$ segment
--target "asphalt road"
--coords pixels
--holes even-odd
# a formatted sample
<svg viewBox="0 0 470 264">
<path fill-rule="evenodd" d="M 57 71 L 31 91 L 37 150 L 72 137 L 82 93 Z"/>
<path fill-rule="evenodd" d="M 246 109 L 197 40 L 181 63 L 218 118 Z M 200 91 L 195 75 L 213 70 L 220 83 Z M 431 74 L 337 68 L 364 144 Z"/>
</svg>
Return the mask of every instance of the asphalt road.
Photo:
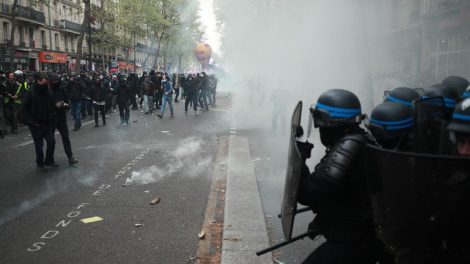
<svg viewBox="0 0 470 264">
<path fill-rule="evenodd" d="M 230 135 L 230 122 L 227 101 L 219 100 L 217 109 L 196 116 L 192 113 L 184 116 L 182 103 L 175 105 L 175 119 L 169 119 L 169 113 L 161 120 L 154 115 L 145 115 L 139 111 L 131 111 L 130 127 L 120 126 L 118 114 L 111 114 L 106 127 L 93 128 L 94 122 L 90 122 L 77 132 L 70 131 L 73 151 L 80 163 L 69 168 L 59 135 L 56 135 L 55 159 L 61 166 L 45 173 L 36 173 L 34 147 L 27 129 L 22 129 L 20 133 L 0 141 L 0 263 L 186 263 L 195 256 L 198 248 L 198 234 L 203 224 L 212 177 L 213 163 L 221 136 Z M 79 220 L 100 216 L 101 221 L 85 223 Z M 158 196 L 162 200 L 154 206 L 148 203 Z"/>
</svg>

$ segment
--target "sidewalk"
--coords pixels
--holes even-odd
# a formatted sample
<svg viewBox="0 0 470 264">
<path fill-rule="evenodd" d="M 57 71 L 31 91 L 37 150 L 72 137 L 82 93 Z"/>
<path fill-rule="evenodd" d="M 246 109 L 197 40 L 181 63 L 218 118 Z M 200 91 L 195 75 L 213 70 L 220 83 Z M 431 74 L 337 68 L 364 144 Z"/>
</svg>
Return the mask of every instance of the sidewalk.
<svg viewBox="0 0 470 264">
<path fill-rule="evenodd" d="M 230 138 L 230 145 L 228 159 L 228 171 L 226 188 L 223 240 L 222 253 L 222 264 L 250 264 L 254 263 L 269 264 L 273 263 L 272 256 L 270 253 L 257 257 L 256 252 L 269 246 L 269 240 L 257 182 L 248 139 L 240 136 L 232 135 Z"/>
</svg>

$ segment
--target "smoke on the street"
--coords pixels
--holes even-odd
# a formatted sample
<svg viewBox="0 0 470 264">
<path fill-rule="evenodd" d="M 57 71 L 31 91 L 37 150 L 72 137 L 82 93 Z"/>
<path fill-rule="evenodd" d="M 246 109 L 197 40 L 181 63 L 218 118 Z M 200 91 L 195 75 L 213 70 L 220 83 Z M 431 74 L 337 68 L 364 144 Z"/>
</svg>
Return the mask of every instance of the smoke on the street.
<svg viewBox="0 0 470 264">
<path fill-rule="evenodd" d="M 236 120 L 241 128 L 271 128 L 271 114 L 275 111 L 286 113 L 284 118 L 288 119 L 297 101 L 302 100 L 304 104 L 304 117 L 307 113 L 306 108 L 313 104 L 322 92 L 329 89 L 340 88 L 351 90 L 359 96 L 365 111 L 369 111 L 373 104 L 373 97 L 379 100 L 384 89 L 389 87 L 373 87 L 373 77 L 377 47 L 371 47 L 371 43 L 375 43 L 376 33 L 388 19 L 384 17 L 375 17 L 370 10 L 376 4 L 369 4 L 365 1 L 342 0 L 338 1 L 318 0 L 302 0 L 293 2 L 285 0 L 273 1 L 262 0 L 258 1 L 243 0 L 239 1 L 215 0 L 216 12 L 221 25 L 223 61 L 228 73 L 228 79 L 223 79 L 220 86 L 230 90 L 236 94 L 233 106 Z M 277 96 L 279 90 L 282 99 L 272 98 Z"/>
<path fill-rule="evenodd" d="M 179 145 L 172 151 L 160 153 L 159 154 L 162 160 L 152 166 L 135 171 L 132 171 L 131 176 L 127 178 L 125 184 L 128 185 L 135 184 L 139 185 L 157 182 L 165 178 L 173 175 L 177 175 L 181 177 L 188 177 L 192 178 L 209 176 L 208 172 L 211 168 L 213 157 L 208 154 L 204 154 L 203 146 L 208 143 L 200 138 L 193 137 L 189 137 L 180 141 Z"/>
</svg>

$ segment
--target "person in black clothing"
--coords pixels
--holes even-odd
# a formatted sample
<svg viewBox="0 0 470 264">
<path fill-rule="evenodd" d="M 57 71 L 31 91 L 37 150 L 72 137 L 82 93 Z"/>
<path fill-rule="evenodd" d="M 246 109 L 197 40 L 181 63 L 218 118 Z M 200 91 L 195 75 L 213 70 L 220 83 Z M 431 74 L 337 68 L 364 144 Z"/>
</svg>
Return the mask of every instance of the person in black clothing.
<svg viewBox="0 0 470 264">
<path fill-rule="evenodd" d="M 203 109 L 203 111 L 209 111 L 207 100 L 208 84 L 208 77 L 205 72 L 202 72 L 199 78 L 200 78 L 199 83 L 199 87 L 200 91 L 198 97 L 198 102 L 201 109 Z"/>
<path fill-rule="evenodd" d="M 81 116 L 82 100 L 84 96 L 85 88 L 85 86 L 81 80 L 75 76 L 72 76 L 69 83 L 68 88 L 68 95 L 71 105 L 71 112 L 75 121 L 74 128 L 73 130 L 76 131 L 80 129 L 81 125 Z"/>
<path fill-rule="evenodd" d="M 131 96 L 130 98 L 132 106 L 131 110 L 137 110 L 137 104 L 136 95 L 140 94 L 139 93 L 138 78 L 136 74 L 134 73 L 130 73 L 132 74 L 129 74 L 128 82 L 131 90 Z"/>
<path fill-rule="evenodd" d="M 106 98 L 109 93 L 109 87 L 103 75 L 101 74 L 98 79 L 94 80 L 93 89 L 92 93 L 91 93 L 94 109 L 94 113 L 95 127 L 99 127 L 98 112 L 100 112 L 102 117 L 103 126 L 106 126 L 106 117 L 105 104 Z"/>
<path fill-rule="evenodd" d="M 63 144 L 64 150 L 68 158 L 69 164 L 75 164 L 79 161 L 73 157 L 73 154 L 69 134 L 66 115 L 66 111 L 69 107 L 70 103 L 64 89 L 61 86 L 59 77 L 56 75 L 51 75 L 49 78 L 50 88 L 55 104 L 56 124 L 55 128 L 59 131 Z"/>
<path fill-rule="evenodd" d="M 156 109 L 160 109 L 160 108 L 162 104 L 163 91 L 162 82 L 162 73 L 159 72 L 155 74 L 155 71 L 152 70 L 150 74 L 150 81 L 154 84 L 156 91 L 154 102 L 156 103 Z"/>
<path fill-rule="evenodd" d="M 188 111 L 188 106 L 192 101 L 193 108 L 196 115 L 197 115 L 197 90 L 196 84 L 197 86 L 197 81 L 195 78 L 194 74 L 190 74 L 185 82 L 184 88 L 184 92 L 186 97 L 185 102 L 185 113 L 189 112 Z"/>
<path fill-rule="evenodd" d="M 55 145 L 54 132 L 56 113 L 54 99 L 49 89 L 47 76 L 41 74 L 36 77 L 36 83 L 31 92 L 26 93 L 23 109 L 23 123 L 29 127 L 33 138 L 35 148 L 37 169 L 40 173 L 46 171 L 45 166 L 59 167 L 58 165 L 54 160 L 54 151 Z M 45 159 L 44 160 L 43 145 L 43 141 L 45 138 L 47 146 Z"/>
<path fill-rule="evenodd" d="M 326 242 L 320 245 L 303 263 L 322 264 L 340 263 L 345 264 L 373 264 L 383 260 L 385 253 L 385 247 L 375 235 L 372 213 L 366 182 L 363 153 L 366 145 L 375 143 L 359 126 L 364 117 L 361 113 L 361 106 L 357 97 L 349 91 L 338 89 L 334 89 L 323 93 L 319 98 L 316 105 L 312 106 L 310 110 L 315 127 L 319 127 L 321 143 L 326 147 L 326 154 L 316 166 L 312 174 L 304 162 L 298 192 L 298 202 L 311 208 L 317 216 L 309 226 L 309 230 L 314 230 L 326 238 Z M 310 157 L 311 145 L 308 151 L 302 152 L 302 157 L 304 161 Z"/>
<path fill-rule="evenodd" d="M 131 94 L 131 90 L 127 82 L 126 77 L 122 76 L 119 83 L 118 87 L 116 91 L 118 107 L 119 107 L 120 121 L 120 125 L 125 124 L 126 126 L 129 125 L 129 119 L 130 113 L 129 106 L 129 102 Z"/>
<path fill-rule="evenodd" d="M 112 76 L 112 79 L 110 83 L 110 89 L 112 93 L 112 97 L 111 95 L 112 101 L 112 107 L 114 112 L 116 112 L 117 98 L 117 91 L 119 88 L 120 83 L 120 74 L 118 74 L 119 76 L 115 75 Z"/>
</svg>

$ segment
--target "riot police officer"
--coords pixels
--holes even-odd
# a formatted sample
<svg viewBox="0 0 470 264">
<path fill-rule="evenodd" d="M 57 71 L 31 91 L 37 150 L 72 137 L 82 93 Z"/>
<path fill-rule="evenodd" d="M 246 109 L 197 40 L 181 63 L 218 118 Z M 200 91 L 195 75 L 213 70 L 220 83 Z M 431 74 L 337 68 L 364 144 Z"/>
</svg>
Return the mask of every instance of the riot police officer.
<svg viewBox="0 0 470 264">
<path fill-rule="evenodd" d="M 364 117 L 361 112 L 361 105 L 359 99 L 351 92 L 340 89 L 334 89 L 323 93 L 318 99 L 317 103 L 310 108 L 315 127 L 319 128 L 321 142 L 327 149 L 325 155 L 311 174 L 306 164 L 304 166 L 298 192 L 298 202 L 311 208 L 316 215 L 314 221 L 310 224 L 309 229 L 317 230 L 326 238 L 326 242 L 319 246 L 303 263 L 313 263 L 317 264 L 330 263 L 358 263 L 365 264 L 378 262 L 384 254 L 384 245 L 375 237 L 371 206 L 368 195 L 365 176 L 363 152 L 366 144 L 373 142 L 359 126 Z M 308 157 L 310 153 L 303 153 L 303 157 Z"/>
<path fill-rule="evenodd" d="M 418 92 L 413 89 L 406 87 L 397 87 L 390 92 L 385 95 L 384 101 L 389 102 L 394 102 L 403 104 L 411 107 L 413 102 L 414 101 L 420 98 L 420 96 Z"/>
<path fill-rule="evenodd" d="M 388 149 L 405 150 L 411 150 L 411 144 L 409 144 L 409 138 L 414 122 L 414 113 L 412 108 L 405 104 L 396 102 L 385 102 L 376 106 L 371 113 L 370 121 L 367 127 L 379 144 L 383 147 Z"/>
</svg>

